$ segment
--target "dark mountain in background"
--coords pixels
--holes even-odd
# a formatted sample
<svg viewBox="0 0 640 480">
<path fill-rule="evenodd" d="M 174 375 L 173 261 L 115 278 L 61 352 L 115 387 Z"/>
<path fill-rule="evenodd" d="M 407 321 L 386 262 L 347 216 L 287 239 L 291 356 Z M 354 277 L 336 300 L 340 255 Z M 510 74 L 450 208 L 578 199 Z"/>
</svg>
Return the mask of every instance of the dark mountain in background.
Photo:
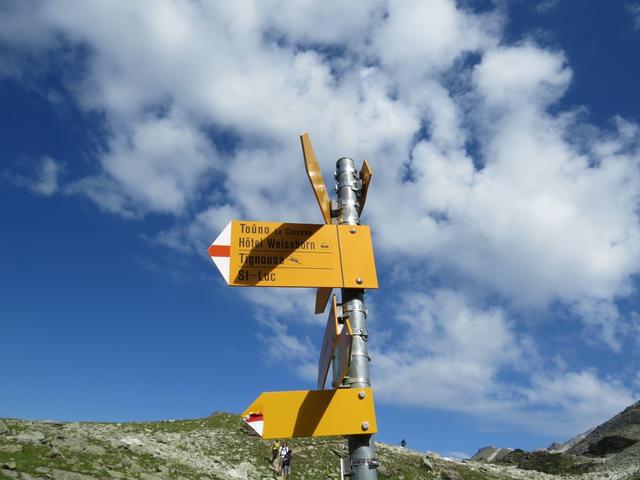
<svg viewBox="0 0 640 480">
<path fill-rule="evenodd" d="M 576 455 L 606 456 L 610 455 L 633 456 L 639 457 L 640 453 L 640 402 L 637 402 L 601 425 L 592 430 L 589 434 L 567 450 L 567 452 Z"/>
</svg>

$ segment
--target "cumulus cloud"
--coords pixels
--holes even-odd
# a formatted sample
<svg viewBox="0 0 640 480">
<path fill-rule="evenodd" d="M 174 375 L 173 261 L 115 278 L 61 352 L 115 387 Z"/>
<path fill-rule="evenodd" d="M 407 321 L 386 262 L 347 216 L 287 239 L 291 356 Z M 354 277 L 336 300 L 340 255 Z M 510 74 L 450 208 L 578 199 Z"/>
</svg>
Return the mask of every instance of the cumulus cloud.
<svg viewBox="0 0 640 480">
<path fill-rule="evenodd" d="M 376 386 L 382 398 L 393 398 L 404 403 L 442 408 L 454 404 L 475 409 L 495 396 L 499 397 L 505 393 L 497 390 L 495 380 L 500 369 L 519 360 L 520 352 L 517 346 L 517 340 L 501 309 L 483 311 L 472 307 L 458 294 L 452 291 L 441 290 L 430 295 L 414 292 L 401 299 L 404 312 L 398 318 L 400 325 L 398 342 L 390 349 L 383 348 L 375 357 Z M 464 403 L 459 402 L 459 398 L 466 398 Z"/>
<path fill-rule="evenodd" d="M 401 325 L 394 335 L 401 337 L 396 345 L 376 348 L 373 363 L 377 393 L 383 400 L 409 405 L 461 411 L 491 418 L 493 423 L 523 426 L 531 430 L 552 435 L 566 435 L 571 432 L 578 433 L 605 420 L 635 401 L 632 392 L 616 379 L 603 377 L 594 370 L 568 371 L 565 366 L 542 361 L 528 338 L 516 333 L 514 325 L 500 308 L 487 309 L 471 304 L 461 294 L 448 290 L 439 290 L 428 295 L 416 292 L 408 293 L 401 300 L 404 312 L 398 318 Z M 524 374 L 527 384 L 515 388 L 508 379 L 515 374 Z"/>
<path fill-rule="evenodd" d="M 175 226 L 158 233 L 157 241 L 176 249 L 201 252 L 231 218 L 312 222 L 321 220 L 303 170 L 298 135 L 308 130 L 330 186 L 332 161 L 344 155 L 371 160 L 375 174 L 364 215 L 374 228 L 377 257 L 389 289 L 399 294 L 410 274 L 414 284 L 442 284 L 438 293 L 415 292 L 404 300 L 412 313 L 391 318 L 406 345 L 379 345 L 375 366 L 385 400 L 411 402 L 389 393 L 411 381 L 421 405 L 450 409 L 454 398 L 469 398 L 467 411 L 481 413 L 506 408 L 515 419 L 530 405 L 540 405 L 541 421 L 568 411 L 568 397 L 583 403 L 589 420 L 620 405 L 600 402 L 602 410 L 587 410 L 608 393 L 625 402 L 633 395 L 622 386 L 590 370 L 557 368 L 552 376 L 542 376 L 530 365 L 540 365 L 535 342 L 515 328 L 519 318 L 558 304 L 582 320 L 586 336 L 620 352 L 628 326 L 616 303 L 636 291 L 633 280 L 640 270 L 640 227 L 637 215 L 640 191 L 638 125 L 618 117 L 609 128 L 595 128 L 581 111 L 563 111 L 559 102 L 574 77 L 566 54 L 528 42 L 506 45 L 500 32 L 505 20 L 499 10 L 478 14 L 449 0 L 356 3 L 267 1 L 215 2 L 80 2 L 57 0 L 37 3 L 10 2 L 0 18 L 2 39 L 11 55 L 1 65 L 0 74 L 17 75 L 33 71 L 33 62 L 21 61 L 48 52 L 51 65 L 64 56 L 50 54 L 78 50 L 75 79 L 66 86 L 83 109 L 103 115 L 106 135 L 96 154 L 95 172 L 65 187 L 65 192 L 84 195 L 106 210 L 129 218 L 153 212 L 175 217 Z M 311 292 L 248 292 L 263 326 L 287 352 L 306 366 L 308 341 L 287 329 L 284 319 L 319 326 L 322 322 L 295 314 L 311 301 Z M 57 191 L 57 169 L 52 169 L 43 191 Z M 566 393 L 557 386 L 564 382 L 583 386 Z M 514 368 L 528 380 L 508 380 Z M 260 316 L 269 308 L 277 318 Z M 535 397 L 535 387 L 548 394 Z"/>
</svg>

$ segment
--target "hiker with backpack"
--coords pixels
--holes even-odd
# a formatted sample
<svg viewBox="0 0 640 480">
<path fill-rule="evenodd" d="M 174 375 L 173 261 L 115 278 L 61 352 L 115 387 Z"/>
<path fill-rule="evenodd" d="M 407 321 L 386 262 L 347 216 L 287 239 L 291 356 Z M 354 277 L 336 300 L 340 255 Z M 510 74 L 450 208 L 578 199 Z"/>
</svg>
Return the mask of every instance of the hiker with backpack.
<svg viewBox="0 0 640 480">
<path fill-rule="evenodd" d="M 282 459 L 282 476 L 283 480 L 288 480 L 291 474 L 292 454 L 292 450 L 287 445 L 285 453 Z"/>
<path fill-rule="evenodd" d="M 284 456 L 286 455 L 286 452 L 289 448 L 286 443 L 286 442 L 283 441 L 278 452 L 277 466 L 277 470 L 278 476 L 282 476 Z"/>
<path fill-rule="evenodd" d="M 281 447 L 280 442 L 277 438 L 272 444 L 271 447 L 271 464 L 274 465 L 276 460 L 278 459 L 279 453 Z"/>
</svg>

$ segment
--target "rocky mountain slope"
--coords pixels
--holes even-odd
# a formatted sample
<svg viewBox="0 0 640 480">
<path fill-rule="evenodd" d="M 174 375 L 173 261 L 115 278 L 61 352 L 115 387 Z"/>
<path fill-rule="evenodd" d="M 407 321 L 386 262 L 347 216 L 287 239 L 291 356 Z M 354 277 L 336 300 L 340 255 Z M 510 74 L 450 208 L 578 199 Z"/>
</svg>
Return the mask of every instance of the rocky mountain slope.
<svg viewBox="0 0 640 480">
<path fill-rule="evenodd" d="M 632 405 L 608 421 L 562 444 L 552 444 L 548 449 L 530 452 L 517 449 L 489 447 L 482 448 L 471 458 L 475 461 L 503 465 L 512 465 L 525 470 L 531 470 L 564 476 L 568 474 L 581 478 L 640 479 L 640 402 Z"/>
<path fill-rule="evenodd" d="M 615 454 L 620 457 L 638 457 L 640 454 L 640 402 L 637 402 L 593 430 L 581 440 L 570 447 L 566 452 L 577 455 L 590 455 L 599 456 Z"/>
<path fill-rule="evenodd" d="M 274 469 L 268 462 L 269 443 L 258 437 L 235 415 L 219 413 L 204 419 L 130 423 L 64 423 L 0 419 L 0 479 L 39 480 L 93 480 L 98 479 L 135 480 L 264 480 L 277 478 Z M 515 450 L 509 453 L 498 463 L 449 460 L 436 455 L 378 443 L 377 452 L 380 464 L 379 480 L 499 480 L 518 479 L 547 480 L 558 479 L 557 473 L 565 479 L 640 479 L 640 469 L 630 464 L 608 464 L 606 457 L 591 457 L 582 455 L 545 453 L 551 458 L 527 458 L 531 453 Z M 345 439 L 337 437 L 291 440 L 294 456 L 292 480 L 317 480 L 340 479 L 339 458 L 346 455 Z"/>
</svg>

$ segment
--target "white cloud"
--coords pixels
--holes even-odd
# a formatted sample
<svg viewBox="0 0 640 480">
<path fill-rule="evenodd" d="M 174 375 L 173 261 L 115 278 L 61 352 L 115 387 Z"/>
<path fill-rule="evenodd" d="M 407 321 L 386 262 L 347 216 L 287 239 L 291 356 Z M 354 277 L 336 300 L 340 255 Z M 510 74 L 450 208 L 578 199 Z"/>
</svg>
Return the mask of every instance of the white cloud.
<svg viewBox="0 0 640 480">
<path fill-rule="evenodd" d="M 615 380 L 600 378 L 596 372 L 584 370 L 583 371 L 548 374 L 540 373 L 533 376 L 531 387 L 523 392 L 527 401 L 526 405 L 528 412 L 521 411 L 518 415 L 520 421 L 539 431 L 553 433 L 560 435 L 570 435 L 584 431 L 605 421 L 637 400 L 631 391 Z"/>
<path fill-rule="evenodd" d="M 440 290 L 430 295 L 409 292 L 401 301 L 404 312 L 398 316 L 401 326 L 397 344 L 374 353 L 374 380 L 378 397 L 385 402 L 464 412 L 491 419 L 492 424 L 515 425 L 545 434 L 565 436 L 577 433 L 602 422 L 634 401 L 633 393 L 618 381 L 601 377 L 593 370 L 570 371 L 541 361 L 528 339 L 516 334 L 513 325 L 500 309 L 482 309 L 469 304 L 463 296 L 452 291 Z M 507 380 L 516 373 L 524 377 L 519 387 Z"/>
<path fill-rule="evenodd" d="M 505 393 L 496 389 L 496 377 L 500 370 L 520 360 L 519 342 L 500 309 L 484 311 L 468 305 L 462 296 L 452 291 L 440 290 L 429 296 L 417 292 L 408 294 L 399 302 L 405 311 L 397 317 L 401 324 L 400 336 L 391 348 L 383 348 L 375 357 L 375 384 L 381 398 L 387 401 L 449 409 L 454 404 L 463 409 L 475 410 L 495 396 L 499 397 Z M 459 398 L 466 398 L 464 403 L 459 402 Z"/>
<path fill-rule="evenodd" d="M 472 15 L 456 7 L 455 2 L 448 0 L 435 0 L 423 1 L 413 0 L 411 1 L 391 1 L 388 6 L 388 16 L 375 32 L 373 39 L 373 49 L 386 67 L 402 76 L 411 71 L 412 77 L 425 75 L 434 70 L 447 69 L 461 53 L 480 51 L 496 43 L 497 18 L 487 15 Z"/>
<path fill-rule="evenodd" d="M 541 0 L 536 6 L 536 11 L 543 14 L 549 14 L 557 10 L 560 0 Z"/>
<path fill-rule="evenodd" d="M 257 318 L 258 322 L 267 330 L 268 334 L 260 333 L 256 335 L 263 346 L 263 352 L 267 360 L 272 362 L 280 368 L 286 367 L 295 371 L 301 378 L 310 379 L 315 379 L 317 366 L 316 354 L 316 350 L 308 337 L 301 338 L 297 335 L 293 335 L 289 332 L 289 328 L 285 323 L 275 320 L 272 315 L 260 314 Z"/>
<path fill-rule="evenodd" d="M 63 170 L 63 164 L 48 156 L 44 156 L 36 165 L 32 173 L 24 175 L 4 172 L 3 176 L 11 183 L 17 186 L 27 188 L 37 194 L 44 196 L 50 196 L 58 192 L 60 188 L 59 181 L 60 174 Z"/>
<path fill-rule="evenodd" d="M 50 157 L 44 157 L 41 161 L 35 179 L 30 183 L 29 188 L 39 194 L 46 196 L 50 196 L 57 192 L 59 187 L 58 183 L 58 179 L 61 169 L 61 164 Z"/>
<path fill-rule="evenodd" d="M 522 108 L 522 104 L 535 102 L 538 106 L 545 107 L 550 102 L 561 96 L 571 80 L 571 72 L 566 66 L 566 60 L 562 54 L 542 50 L 532 45 L 525 44 L 520 46 L 510 47 L 499 47 L 488 51 L 474 71 L 474 78 L 479 94 L 492 106 L 514 106 Z"/>
</svg>

